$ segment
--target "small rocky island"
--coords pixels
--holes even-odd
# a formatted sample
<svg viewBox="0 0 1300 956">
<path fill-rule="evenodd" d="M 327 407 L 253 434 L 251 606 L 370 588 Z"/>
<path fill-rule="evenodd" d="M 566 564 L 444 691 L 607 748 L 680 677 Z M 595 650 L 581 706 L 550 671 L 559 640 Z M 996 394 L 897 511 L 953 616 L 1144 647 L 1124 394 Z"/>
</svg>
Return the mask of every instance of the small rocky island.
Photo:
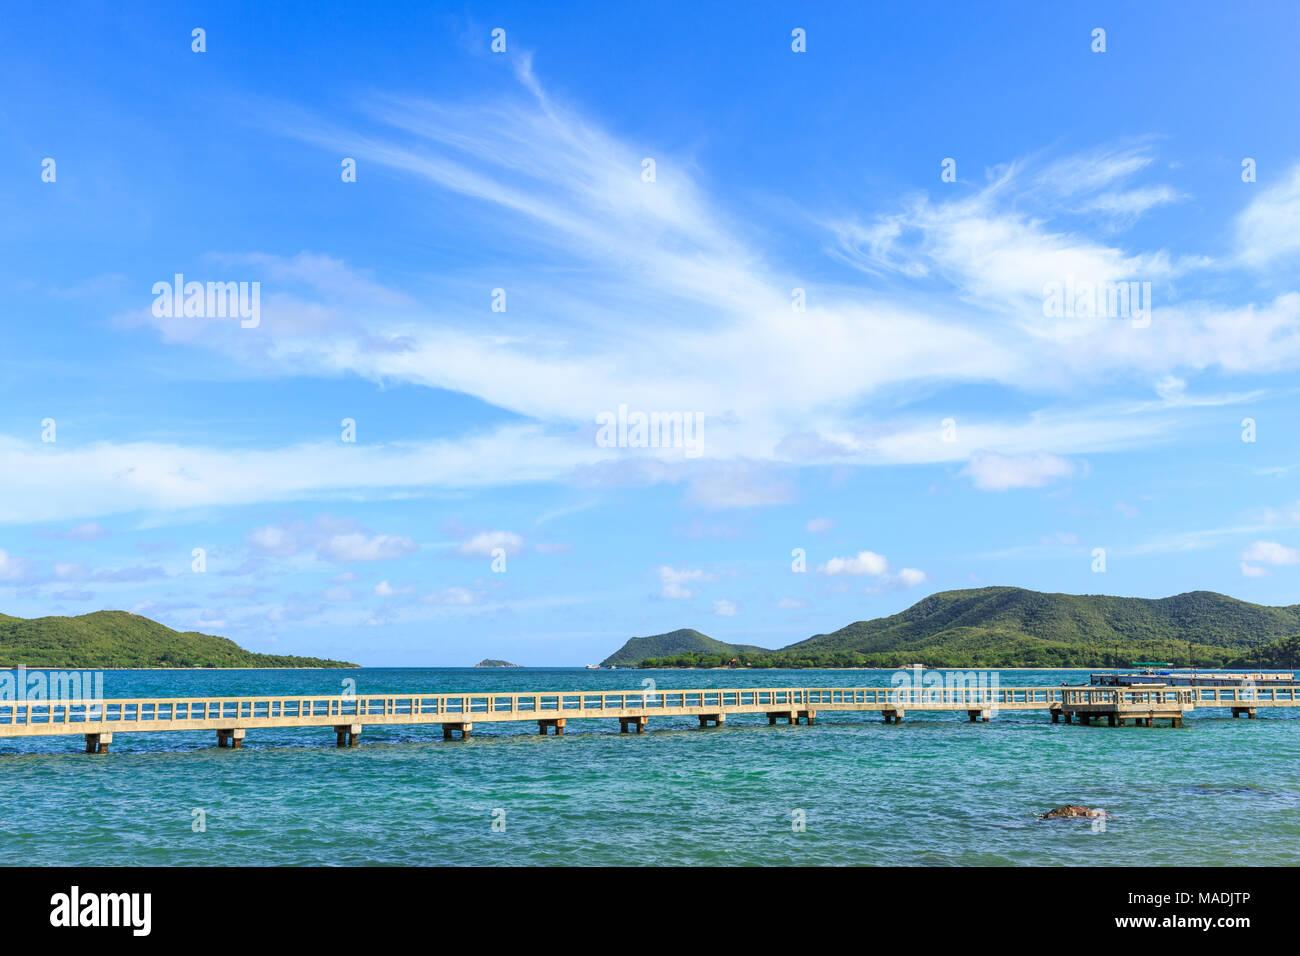
<svg viewBox="0 0 1300 956">
<path fill-rule="evenodd" d="M 506 668 L 517 667 L 520 666 L 503 660 L 493 659 L 484 659 L 475 666 L 478 668 Z"/>
</svg>

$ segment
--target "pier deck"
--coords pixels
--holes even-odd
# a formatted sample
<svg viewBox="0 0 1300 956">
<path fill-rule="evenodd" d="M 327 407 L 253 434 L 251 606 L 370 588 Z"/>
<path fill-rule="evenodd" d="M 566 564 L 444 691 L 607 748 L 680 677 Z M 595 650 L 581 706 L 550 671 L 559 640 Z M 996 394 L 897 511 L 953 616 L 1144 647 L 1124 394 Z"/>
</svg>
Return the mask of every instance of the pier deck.
<svg viewBox="0 0 1300 956">
<path fill-rule="evenodd" d="M 1046 711 L 1056 721 L 1088 723 L 1103 716 L 1112 724 L 1130 719 L 1151 726 L 1152 719 L 1167 718 L 1178 726 L 1187 712 L 1205 708 L 1229 708 L 1234 716 L 1255 717 L 1258 708 L 1300 707 L 1300 685 L 1265 687 L 1143 687 L 778 688 L 692 690 L 481 693 L 118 699 L 73 702 L 40 700 L 0 701 L 0 739 L 57 735 L 85 735 L 87 752 L 106 752 L 114 733 L 208 731 L 216 734 L 219 745 L 240 748 L 248 731 L 263 728 L 330 727 L 339 745 L 357 743 L 365 725 L 441 724 L 444 738 L 469 736 L 475 723 L 535 721 L 541 733 L 563 734 L 569 720 L 605 719 L 619 722 L 622 731 L 643 732 L 650 717 L 698 717 L 701 726 L 721 726 L 729 715 L 766 715 L 769 723 L 814 723 L 818 712 L 875 712 L 887 722 L 901 722 L 907 712 L 965 712 L 970 721 L 987 721 L 999 711 Z"/>
</svg>

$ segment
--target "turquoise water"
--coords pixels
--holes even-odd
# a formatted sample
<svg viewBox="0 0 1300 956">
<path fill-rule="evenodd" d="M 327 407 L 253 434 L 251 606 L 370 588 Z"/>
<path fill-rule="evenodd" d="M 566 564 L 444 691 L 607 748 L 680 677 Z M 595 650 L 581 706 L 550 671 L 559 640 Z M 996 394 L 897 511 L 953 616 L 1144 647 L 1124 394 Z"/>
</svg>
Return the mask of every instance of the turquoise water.
<svg viewBox="0 0 1300 956">
<path fill-rule="evenodd" d="M 366 727 L 360 747 L 336 749 L 331 728 L 250 730 L 243 750 L 218 749 L 208 732 L 117 734 L 109 756 L 85 756 L 80 737 L 0 739 L 0 865 L 290 865 L 921 864 L 1247 865 L 1300 863 L 1300 712 L 1262 709 L 1258 720 L 1230 719 L 1228 711 L 1194 711 L 1182 729 L 1053 726 L 1044 712 L 1001 713 L 988 724 L 968 724 L 965 715 L 909 713 L 903 725 L 885 725 L 877 715 L 821 713 L 815 727 L 768 726 L 765 717 L 731 716 L 723 728 L 698 729 L 696 718 L 654 718 L 646 735 L 619 735 L 616 720 L 570 721 L 566 737 L 538 737 L 533 723 L 476 724 L 472 740 L 443 742 L 438 726 Z M 648 675 L 662 688 L 889 686 L 890 671 L 641 671 L 417 669 L 374 669 L 339 671 L 107 672 L 106 697 L 340 693 L 340 680 L 356 679 L 356 693 L 638 689 Z M 1068 802 L 1109 810 L 1105 833 L 1081 821 L 1039 821 L 1033 815 Z M 1041 685 L 1080 680 L 1078 671 L 1003 671 L 1001 684 Z M 206 831 L 193 832 L 194 809 L 205 811 Z M 807 830 L 794 832 L 794 810 L 803 810 Z M 492 830 L 495 810 L 504 810 L 504 831 Z"/>
</svg>

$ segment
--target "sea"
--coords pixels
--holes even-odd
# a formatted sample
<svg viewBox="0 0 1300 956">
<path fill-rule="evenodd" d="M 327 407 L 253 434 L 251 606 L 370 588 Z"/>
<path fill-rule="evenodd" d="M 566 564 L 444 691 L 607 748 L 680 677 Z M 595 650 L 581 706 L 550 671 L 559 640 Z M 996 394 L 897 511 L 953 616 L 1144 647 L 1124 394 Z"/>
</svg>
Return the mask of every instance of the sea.
<svg viewBox="0 0 1300 956">
<path fill-rule="evenodd" d="M 439 726 L 366 726 L 357 748 L 336 748 L 332 729 L 250 729 L 242 750 L 217 748 L 214 735 L 204 732 L 116 734 L 109 755 L 86 755 L 82 737 L 0 738 L 0 865 L 326 866 L 885 865 L 946 866 L 997 865 L 1294 865 L 1300 863 L 1300 711 L 1260 708 L 1258 720 L 1232 719 L 1228 710 L 1193 710 L 1181 729 L 1052 724 L 1045 712 L 1000 712 L 988 723 L 969 723 L 965 714 L 909 713 L 900 725 L 867 713 L 820 713 L 815 726 L 768 725 L 766 717 L 731 715 L 723 727 L 702 729 L 695 718 L 652 718 L 646 734 L 619 734 L 617 720 L 569 720 L 566 736 L 538 736 L 535 722 L 476 723 L 471 740 L 443 741 Z M 640 690 L 652 678 L 658 690 L 772 687 L 890 686 L 892 672 L 875 670 L 656 670 L 363 668 L 352 670 L 105 671 L 106 698 L 340 694 L 352 680 L 357 694 Z M 1086 682 L 1079 671 L 998 671 L 1001 686 Z M 1041 820 L 1038 815 L 1066 803 L 1106 810 L 1105 820 Z"/>
</svg>

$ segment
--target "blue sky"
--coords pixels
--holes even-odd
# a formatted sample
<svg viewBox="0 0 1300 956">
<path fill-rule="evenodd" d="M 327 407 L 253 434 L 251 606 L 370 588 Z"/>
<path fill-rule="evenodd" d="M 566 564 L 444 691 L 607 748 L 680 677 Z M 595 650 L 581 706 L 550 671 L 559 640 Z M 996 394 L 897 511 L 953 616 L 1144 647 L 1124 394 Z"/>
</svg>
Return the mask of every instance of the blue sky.
<svg viewBox="0 0 1300 956">
<path fill-rule="evenodd" d="M 1299 565 L 1300 141 L 1296 11 L 1290 4 L 754 4 L 724 12 L 667 4 L 340 4 L 82 5 L 57 24 L 32 10 L 10 13 L 0 43 L 0 75 L 12 94 L 0 110 L 4 315 L 0 345 L 0 611 L 26 617 L 124 607 L 176 627 L 224 634 L 253 650 L 342 656 L 371 665 L 460 665 L 491 656 L 539 666 L 598 661 L 629 637 L 689 626 L 724 639 L 775 646 L 903 608 L 933 591 L 993 584 L 1154 597 L 1207 588 L 1265 604 L 1295 603 Z M 155 315 L 153 287 L 180 272 L 187 281 L 259 283 L 259 320 Z M 699 416 L 697 449 L 602 444 L 597 420 L 618 408 Z M 1120 282 L 1148 291 L 1150 311 L 1051 312 L 1048 289 Z"/>
</svg>

